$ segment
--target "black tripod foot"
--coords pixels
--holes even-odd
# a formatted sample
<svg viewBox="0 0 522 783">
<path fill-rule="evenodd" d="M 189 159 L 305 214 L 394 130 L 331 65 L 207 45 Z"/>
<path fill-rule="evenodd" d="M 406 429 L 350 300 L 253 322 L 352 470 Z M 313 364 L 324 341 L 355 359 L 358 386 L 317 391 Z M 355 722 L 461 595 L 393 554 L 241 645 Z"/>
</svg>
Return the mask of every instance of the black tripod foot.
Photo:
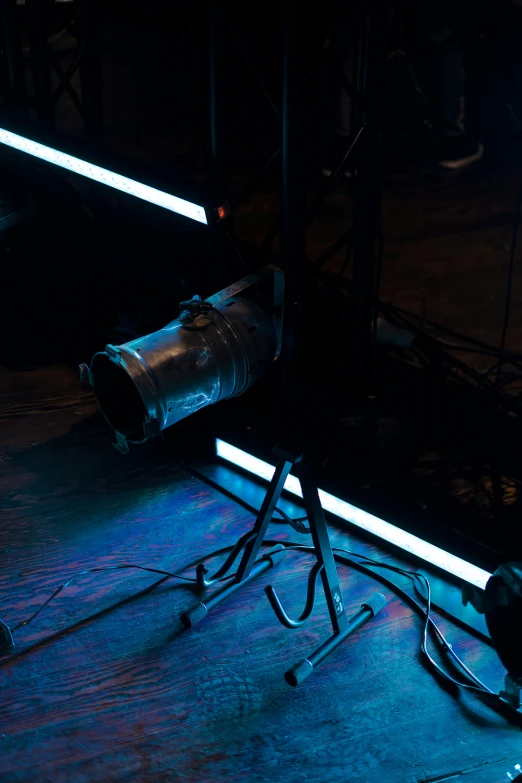
<svg viewBox="0 0 522 783">
<path fill-rule="evenodd" d="M 11 631 L 9 627 L 4 622 L 0 620 L 0 655 L 6 654 L 14 650 L 14 643 Z"/>
<path fill-rule="evenodd" d="M 185 612 L 180 615 L 180 619 L 185 628 L 193 627 L 207 616 L 208 612 L 207 606 L 203 602 L 198 602 L 191 607 Z"/>
<path fill-rule="evenodd" d="M 312 673 L 314 669 L 313 664 L 307 659 L 301 659 L 289 670 L 284 675 L 286 682 L 290 685 L 294 687 L 298 685 Z"/>
<path fill-rule="evenodd" d="M 285 673 L 285 681 L 294 688 L 310 675 L 318 665 L 340 645 L 348 636 L 356 631 L 365 623 L 376 615 L 386 604 L 386 598 L 381 593 L 377 592 L 370 597 L 361 607 L 359 611 L 348 620 L 348 625 L 341 631 L 333 634 L 322 644 L 312 652 L 308 658 L 299 661 Z"/>
<path fill-rule="evenodd" d="M 243 586 L 251 581 L 278 563 L 287 554 L 284 545 L 278 544 L 269 551 L 264 554 L 252 567 L 250 573 L 241 580 L 231 579 L 223 584 L 208 597 L 205 602 L 199 601 L 192 606 L 180 615 L 180 620 L 185 628 L 189 628 L 193 627 L 207 616 L 208 612 L 215 606 L 225 600 Z"/>
</svg>

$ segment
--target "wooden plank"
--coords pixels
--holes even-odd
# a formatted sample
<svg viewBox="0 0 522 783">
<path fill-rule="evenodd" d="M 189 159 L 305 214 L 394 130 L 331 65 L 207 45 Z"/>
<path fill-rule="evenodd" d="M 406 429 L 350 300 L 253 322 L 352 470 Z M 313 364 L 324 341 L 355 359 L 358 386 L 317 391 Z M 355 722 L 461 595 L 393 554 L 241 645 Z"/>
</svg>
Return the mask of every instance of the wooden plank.
<svg viewBox="0 0 522 783">
<path fill-rule="evenodd" d="M 214 612 L 199 627 L 183 632 L 178 613 L 195 599 L 191 588 L 168 582 L 0 669 L 0 780 L 4 783 L 111 781 L 280 781 L 341 782 L 384 778 L 392 783 L 467 780 L 477 783 L 496 783 L 520 760 L 521 732 L 470 696 L 456 698 L 441 687 L 419 662 L 420 621 L 389 589 L 382 589 L 390 602 L 380 615 L 342 645 L 301 688 L 291 689 L 284 683 L 283 672 L 328 635 L 327 608 L 320 590 L 315 613 L 305 628 L 292 632 L 277 625 L 261 587 L 273 582 L 292 616 L 302 610 L 309 558 L 294 554 Z M 34 376 L 5 377 L 2 416 L 17 426 L 0 430 L 0 617 L 11 623 L 27 616 L 65 577 L 86 567 L 132 562 L 173 569 L 206 552 L 232 542 L 251 525 L 251 515 L 174 464 L 169 442 L 152 441 L 123 457 L 110 448 L 108 431 L 69 369 L 49 368 Z M 156 577 L 128 570 L 83 577 L 50 605 L 35 622 L 15 635 L 19 649 L 152 583 Z M 442 618 L 439 624 L 474 671 L 494 688 L 501 686 L 502 668 L 494 651 Z M 377 588 L 370 577 L 342 568 L 340 576 L 349 614 Z M 333 530 L 334 543 L 386 559 L 386 553 Z M 270 535 L 294 539 L 298 535 L 277 525 Z"/>
</svg>

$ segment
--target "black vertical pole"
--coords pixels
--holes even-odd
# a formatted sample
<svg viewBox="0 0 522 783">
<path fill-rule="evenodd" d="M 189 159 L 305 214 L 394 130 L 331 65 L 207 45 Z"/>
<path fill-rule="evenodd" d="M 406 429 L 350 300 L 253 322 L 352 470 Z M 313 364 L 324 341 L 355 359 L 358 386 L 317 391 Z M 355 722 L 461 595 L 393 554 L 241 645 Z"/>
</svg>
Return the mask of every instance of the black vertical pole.
<svg viewBox="0 0 522 783">
<path fill-rule="evenodd" d="M 16 0 L 0 0 L 1 22 L 1 43 L 6 63 L 10 94 L 10 102 L 16 106 L 23 106 L 25 102 L 25 85 L 20 32 L 18 22 Z"/>
<path fill-rule="evenodd" d="M 338 574 L 324 515 L 319 496 L 314 472 L 311 463 L 304 463 L 299 470 L 299 477 L 303 495 L 303 500 L 308 517 L 310 530 L 317 560 L 322 565 L 321 576 L 324 590 L 333 630 L 336 634 L 346 629 L 348 622 L 345 612 Z"/>
<path fill-rule="evenodd" d="M 377 114 L 381 48 L 380 43 L 380 0 L 364 0 L 362 25 L 361 92 L 362 97 L 361 120 L 363 129 L 357 166 L 355 207 L 354 212 L 354 251 L 352 309 L 353 314 L 352 333 L 352 353 L 354 388 L 355 397 L 361 401 L 374 394 L 372 361 L 373 345 L 373 327 L 375 312 L 375 287 L 377 264 L 377 242 L 380 202 L 380 132 Z"/>
<path fill-rule="evenodd" d="M 98 30 L 96 22 L 97 0 L 75 0 L 76 10 L 76 20 L 79 31 L 80 62 L 79 69 L 82 97 L 83 116 L 86 139 L 97 147 L 102 141 L 103 85 L 99 55 Z"/>
<path fill-rule="evenodd" d="M 216 208 L 228 202 L 229 192 L 226 165 L 227 156 L 226 137 L 226 114 L 225 109 L 226 87 L 224 24 L 220 9 L 220 0 L 208 0 L 210 57 L 210 131 L 211 153 L 211 176 L 213 199 Z M 229 214 L 223 218 L 216 214 L 212 236 L 213 252 L 216 270 L 220 276 L 228 269 L 230 255 L 229 251 L 230 247 L 227 237 L 232 231 L 232 218 Z"/>
<path fill-rule="evenodd" d="M 210 74 L 210 129 L 213 176 L 217 199 L 216 203 L 222 203 L 225 195 L 225 169 L 226 143 L 224 122 L 225 112 L 224 102 L 225 98 L 224 89 L 225 85 L 224 62 L 224 46 L 222 24 L 219 12 L 219 0 L 209 0 Z"/>
<path fill-rule="evenodd" d="M 285 310 L 282 351 L 283 399 L 287 425 L 292 425 L 292 412 L 295 408 L 294 391 L 296 379 L 296 362 L 298 357 L 301 314 L 301 304 L 305 247 L 304 222 L 304 189 L 302 179 L 301 141 L 300 136 L 302 129 L 300 118 L 301 103 L 300 98 L 299 58 L 297 26 L 298 6 L 297 0 L 283 0 L 283 81 L 282 114 L 282 255 L 285 277 Z"/>
<path fill-rule="evenodd" d="M 31 51 L 31 60 L 35 93 L 35 99 L 38 122 L 51 127 L 54 123 L 54 115 L 49 57 L 47 50 L 48 19 L 49 3 L 42 0 L 28 0 L 29 8 L 30 41 Z"/>
</svg>

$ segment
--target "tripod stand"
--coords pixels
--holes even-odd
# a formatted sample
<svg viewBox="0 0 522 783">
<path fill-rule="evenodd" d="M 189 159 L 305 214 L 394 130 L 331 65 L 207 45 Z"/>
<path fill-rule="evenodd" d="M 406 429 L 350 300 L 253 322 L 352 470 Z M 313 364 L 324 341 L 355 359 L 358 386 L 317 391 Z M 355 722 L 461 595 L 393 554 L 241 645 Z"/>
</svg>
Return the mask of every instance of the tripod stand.
<svg viewBox="0 0 522 783">
<path fill-rule="evenodd" d="M 353 632 L 375 615 L 387 602 L 380 592 L 370 597 L 353 617 L 347 618 L 334 556 L 319 495 L 312 462 L 295 445 L 300 427 L 295 420 L 295 401 L 299 391 L 296 368 L 302 334 L 302 297 L 306 282 L 304 278 L 306 203 L 302 176 L 299 65 L 297 26 L 297 0 L 284 0 L 282 17 L 284 46 L 283 54 L 282 127 L 282 195 L 281 224 L 283 269 L 285 276 L 284 326 L 282 334 L 282 374 L 281 397 L 286 427 L 286 444 L 275 449 L 277 465 L 253 528 L 240 539 L 221 568 L 211 578 L 202 563 L 196 570 L 198 585 L 202 591 L 214 585 L 226 576 L 241 552 L 239 567 L 232 579 L 182 613 L 180 619 L 186 628 L 195 626 L 216 606 L 227 599 L 243 586 L 268 570 L 286 555 L 284 544 L 277 545 L 258 558 L 270 521 L 293 467 L 300 486 L 313 543 L 316 562 L 309 572 L 306 604 L 299 618 L 293 621 L 285 611 L 273 586 L 266 586 L 265 591 L 276 616 L 281 624 L 290 629 L 298 628 L 308 620 L 314 608 L 316 584 L 320 574 L 326 599 L 332 630 L 331 635 L 306 658 L 299 661 L 284 674 L 289 685 L 297 686 L 334 650 Z M 360 378 L 360 390 L 364 395 L 369 385 L 368 365 L 371 352 L 366 344 L 371 338 L 373 276 L 375 261 L 375 182 L 373 157 L 376 134 L 372 100 L 367 99 L 363 113 L 364 142 L 360 168 L 366 173 L 361 191 L 361 213 L 366 218 L 359 221 L 356 245 L 357 262 L 354 277 L 357 291 L 355 323 L 365 328 L 356 330 L 355 376 Z M 372 0 L 366 27 L 365 64 L 374 64 L 373 30 L 378 14 L 378 0 Z M 220 137 L 216 132 L 213 152 L 217 163 L 221 163 Z M 367 68 L 365 95 L 371 97 L 369 88 L 375 68 Z M 219 130 L 218 115 L 214 110 L 214 123 Z"/>
<path fill-rule="evenodd" d="M 199 589 L 205 589 L 214 585 L 228 573 L 239 553 L 243 551 L 238 569 L 232 580 L 218 588 L 204 601 L 199 601 L 179 616 L 185 628 L 192 627 L 206 617 L 210 610 L 227 599 L 243 586 L 265 572 L 279 561 L 286 553 L 282 544 L 273 548 L 257 559 L 269 525 L 291 470 L 295 469 L 301 489 L 317 561 L 310 570 L 305 608 L 297 620 L 292 620 L 285 611 L 274 588 L 270 585 L 264 589 L 279 622 L 287 628 L 295 629 L 303 625 L 310 617 L 314 608 L 317 578 L 321 576 L 333 633 L 306 658 L 300 660 L 284 674 L 288 685 L 297 686 L 332 652 L 351 634 L 383 608 L 387 601 L 381 593 L 375 593 L 350 620 L 346 614 L 337 569 L 315 478 L 312 463 L 295 451 L 276 447 L 275 453 L 278 458 L 276 468 L 253 528 L 239 540 L 222 567 L 211 577 L 207 579 L 207 570 L 201 563 L 196 570 Z"/>
</svg>

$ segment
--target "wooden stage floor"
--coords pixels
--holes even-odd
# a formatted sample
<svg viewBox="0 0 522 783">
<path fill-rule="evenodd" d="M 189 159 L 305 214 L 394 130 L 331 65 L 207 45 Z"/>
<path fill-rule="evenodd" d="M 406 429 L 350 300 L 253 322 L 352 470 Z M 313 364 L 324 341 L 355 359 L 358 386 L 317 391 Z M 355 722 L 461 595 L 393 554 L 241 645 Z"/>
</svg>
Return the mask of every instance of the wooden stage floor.
<svg viewBox="0 0 522 783">
<path fill-rule="evenodd" d="M 195 598 L 189 587 L 171 580 L 132 600 L 134 594 L 156 581 L 156 576 L 132 571 L 112 571 L 79 577 L 32 624 L 16 633 L 17 652 L 45 636 L 102 609 L 109 611 L 0 668 L 0 780 L 4 783 L 91 783 L 95 781 L 182 781 L 204 783 L 271 781 L 425 783 L 439 781 L 500 782 L 522 757 L 522 732 L 470 696 L 456 697 L 441 687 L 419 661 L 420 620 L 404 602 L 359 573 L 342 571 L 342 584 L 349 615 L 377 588 L 386 594 L 389 604 L 377 618 L 343 644 L 303 685 L 293 690 L 284 681 L 283 672 L 327 635 L 326 608 L 321 596 L 311 621 L 295 633 L 277 625 L 261 586 L 273 579 L 293 616 L 303 609 L 307 562 L 301 556 L 290 555 L 277 568 L 230 600 L 193 631 L 182 631 L 177 614 Z M 89 393 L 83 391 L 71 367 L 53 366 L 29 372 L 0 371 L 0 617 L 11 626 L 26 618 L 64 580 L 83 569 L 127 562 L 174 570 L 202 554 L 233 542 L 251 523 L 250 514 L 175 464 L 169 439 L 152 441 L 123 456 L 111 448 L 109 433 Z M 502 686 L 503 670 L 493 650 L 442 618 L 440 627 L 476 674 L 497 691 Z M 340 532 L 332 532 L 338 544 L 391 561 L 391 556 Z M 295 539 L 297 534 L 277 525 L 272 535 Z M 110 607 L 125 597 L 129 601 L 110 611 Z"/>
</svg>

